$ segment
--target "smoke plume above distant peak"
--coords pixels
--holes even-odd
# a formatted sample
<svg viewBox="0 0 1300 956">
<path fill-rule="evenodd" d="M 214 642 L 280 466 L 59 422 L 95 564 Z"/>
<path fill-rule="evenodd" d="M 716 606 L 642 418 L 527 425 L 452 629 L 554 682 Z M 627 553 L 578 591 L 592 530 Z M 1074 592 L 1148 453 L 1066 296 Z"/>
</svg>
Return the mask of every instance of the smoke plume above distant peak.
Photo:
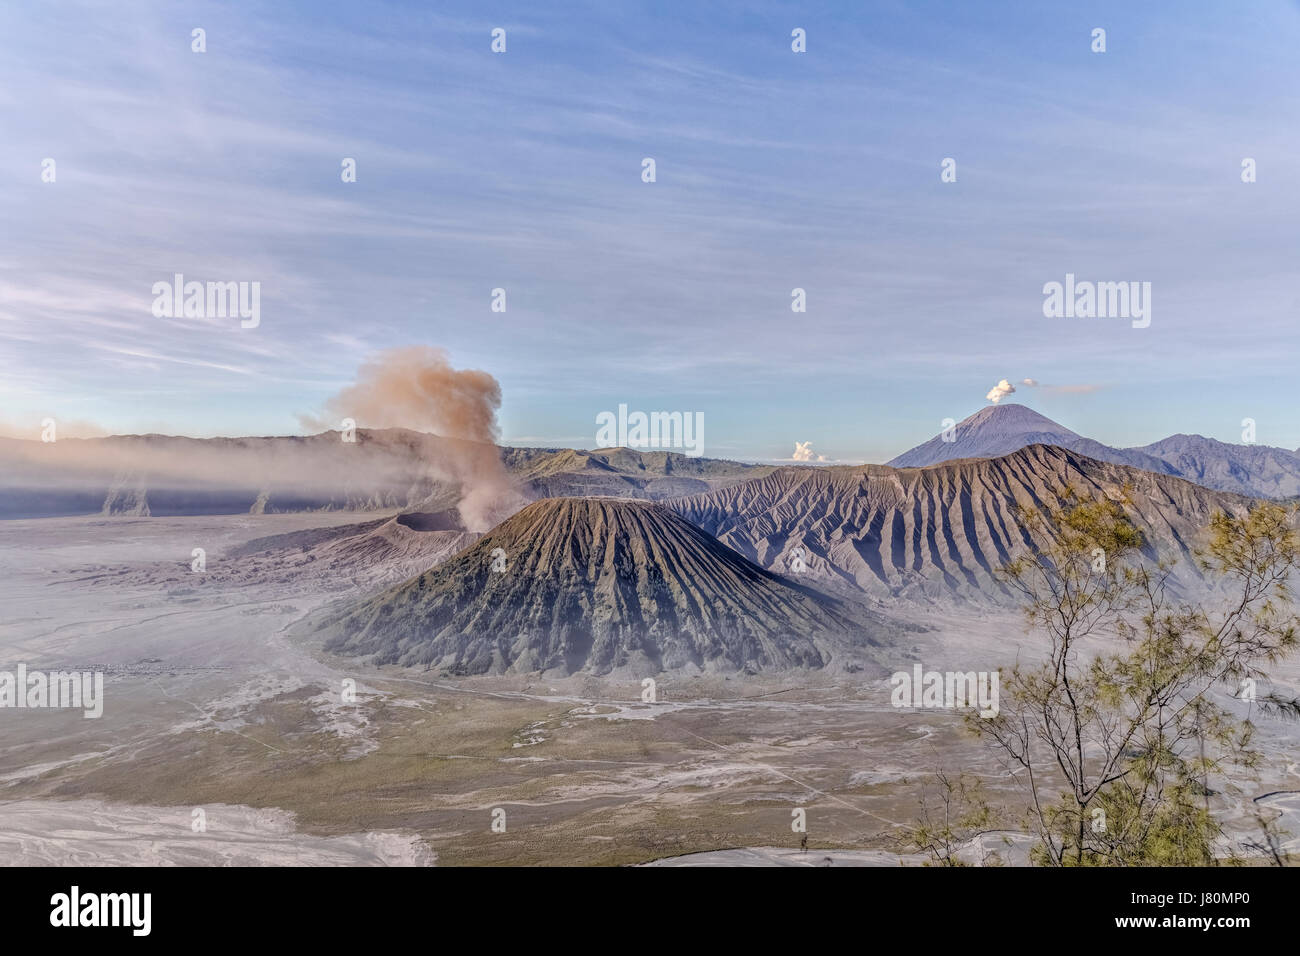
<svg viewBox="0 0 1300 956">
<path fill-rule="evenodd" d="M 1089 394 L 1100 390 L 1103 386 L 1096 384 L 1075 384 L 1059 385 L 1045 384 L 1038 380 L 1030 377 L 1026 377 L 1019 380 L 1013 385 L 1006 379 L 1002 379 L 986 394 L 986 400 L 997 405 L 1003 398 L 1018 391 L 1016 386 L 1039 389 L 1044 393 L 1051 395 L 1064 395 Z"/>
<path fill-rule="evenodd" d="M 999 381 L 986 395 L 986 400 L 997 405 L 1003 398 L 1010 394 L 1014 394 L 1017 390 L 1016 386 L 1035 388 L 1041 387 L 1041 383 L 1034 378 L 1026 377 L 1013 384 L 1005 378 Z"/>
<path fill-rule="evenodd" d="M 1016 389 L 1007 379 L 1002 379 L 987 393 L 986 400 L 994 404 L 999 403 L 1006 395 L 1015 393 Z"/>
</svg>

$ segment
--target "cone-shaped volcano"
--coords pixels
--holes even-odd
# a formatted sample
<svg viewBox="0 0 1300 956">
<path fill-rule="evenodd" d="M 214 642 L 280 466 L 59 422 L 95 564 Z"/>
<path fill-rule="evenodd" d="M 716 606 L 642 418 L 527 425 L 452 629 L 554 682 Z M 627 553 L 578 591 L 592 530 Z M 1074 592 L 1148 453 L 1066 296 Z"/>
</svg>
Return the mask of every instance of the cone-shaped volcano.
<svg viewBox="0 0 1300 956">
<path fill-rule="evenodd" d="M 456 673 L 476 674 L 508 671 L 606 672 L 627 666 L 649 674 L 681 667 L 722 670 L 824 666 L 831 656 L 821 638 L 833 637 L 835 646 L 870 643 L 873 616 L 764 570 L 672 512 L 649 502 L 606 498 L 566 498 L 537 501 L 495 528 L 474 546 L 444 564 L 327 620 L 327 650 L 374 657 L 375 662 L 450 668 Z"/>
</svg>

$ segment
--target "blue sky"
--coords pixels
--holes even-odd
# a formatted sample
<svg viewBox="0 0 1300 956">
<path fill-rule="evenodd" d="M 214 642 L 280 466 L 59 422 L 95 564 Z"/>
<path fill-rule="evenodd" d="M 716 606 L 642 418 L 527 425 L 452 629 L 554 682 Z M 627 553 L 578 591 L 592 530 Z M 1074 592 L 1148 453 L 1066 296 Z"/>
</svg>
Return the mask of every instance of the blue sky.
<svg viewBox="0 0 1300 956">
<path fill-rule="evenodd" d="M 1044 382 L 1013 397 L 1087 436 L 1122 446 L 1185 431 L 1238 442 L 1242 417 L 1255 418 L 1260 443 L 1300 447 L 1299 358 L 1300 6 L 1293 2 L 712 4 L 20 3 L 0 7 L 0 425 L 36 438 L 40 418 L 197 435 L 294 433 L 374 350 L 412 343 L 446 348 L 454 365 L 486 369 L 502 382 L 502 438 L 520 444 L 592 446 L 597 413 L 618 407 L 704 412 L 707 456 L 775 460 L 801 440 L 829 459 L 883 461 L 981 407 L 999 378 Z M 153 317 L 151 285 L 179 271 L 189 279 L 261 282 L 261 326 Z M 1151 281 L 1154 301 L 1149 329 L 1117 319 L 1044 319 L 1042 285 L 1070 271 L 1082 279 Z M 808 313 L 790 312 L 791 288 L 807 289 Z M 1242 157 L 1257 159 L 1258 183 L 1240 182 Z M 340 182 L 341 158 L 357 159 L 358 182 Z M 957 160 L 957 183 L 940 183 L 942 158 Z M 490 52 L 492 28 L 507 30 L 507 53 Z M 1107 52 L 1090 52 L 1092 28 L 1107 29 Z M 790 51 L 792 28 L 807 30 L 807 53 Z M 190 52 L 192 28 L 206 30 L 207 53 Z M 641 182 L 642 157 L 656 159 L 657 182 Z M 507 289 L 507 313 L 489 310 L 495 287 Z M 57 182 L 40 181 L 43 158 L 57 160 Z"/>
</svg>

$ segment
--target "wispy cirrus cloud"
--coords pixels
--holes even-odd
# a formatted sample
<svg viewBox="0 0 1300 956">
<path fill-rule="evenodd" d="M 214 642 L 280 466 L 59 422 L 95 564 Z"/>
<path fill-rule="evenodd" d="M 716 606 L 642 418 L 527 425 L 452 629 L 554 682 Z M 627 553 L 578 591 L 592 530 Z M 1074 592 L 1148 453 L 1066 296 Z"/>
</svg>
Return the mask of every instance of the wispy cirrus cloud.
<svg viewBox="0 0 1300 956">
<path fill-rule="evenodd" d="M 1300 35 L 1295 5 L 1262 3 L 1247 21 L 1226 7 L 1175 21 L 1154 10 L 1108 6 L 1114 52 L 1096 58 L 1059 14 L 1008 3 L 934 19 L 906 6 L 809 22 L 809 53 L 792 54 L 785 11 L 710 8 L 689 30 L 653 11 L 507 3 L 487 20 L 475 4 L 386 3 L 381 17 L 343 4 L 287 5 L 133 3 L 126 9 L 92 2 L 0 8 L 0 102 L 7 143 L 0 157 L 0 349 L 7 368 L 0 401 L 28 417 L 51 405 L 122 428 L 168 416 L 192 431 L 296 431 L 295 412 L 338 389 L 368 350 L 412 341 L 444 346 L 458 363 L 490 370 L 503 384 L 502 420 L 525 435 L 580 435 L 599 399 L 614 390 L 645 393 L 660 407 L 707 407 L 738 457 L 780 454 L 772 434 L 801 434 L 829 457 L 882 459 L 976 400 L 969 383 L 989 369 L 1036 369 L 1048 383 L 1036 387 L 1044 398 L 1089 394 L 1116 445 L 1189 429 L 1210 433 L 1223 415 L 1205 385 L 1253 369 L 1240 401 L 1282 409 L 1299 353 L 1290 244 L 1300 184 L 1279 172 L 1300 149 L 1287 70 Z M 1153 280 L 1157 317 L 1143 340 L 1098 323 L 1044 321 L 1038 289 L 1063 272 Z M 152 319 L 148 289 L 178 271 L 199 279 L 262 281 L 264 323 L 252 336 L 214 323 Z M 1235 179 L 1239 153 L 1260 159 L 1260 181 L 1248 188 Z M 1128 408 L 1148 390 L 1149 434 L 1133 434 Z M 509 53 L 491 55 L 487 30 L 500 23 L 510 32 Z M 208 53 L 189 52 L 189 29 L 208 29 Z M 1300 418 L 1276 426 L 1286 443 L 1300 446 Z M 940 184 L 938 162 L 955 156 L 958 182 Z M 59 161 L 57 184 L 38 181 L 45 156 Z M 357 158 L 357 183 L 339 181 L 342 157 Z M 509 312 L 488 311 L 495 287 L 508 290 Z M 808 313 L 790 313 L 792 288 L 807 290 Z M 657 183 L 639 181 L 644 156 L 658 160 Z M 915 395 L 915 412 L 896 406 L 897 394 Z"/>
</svg>

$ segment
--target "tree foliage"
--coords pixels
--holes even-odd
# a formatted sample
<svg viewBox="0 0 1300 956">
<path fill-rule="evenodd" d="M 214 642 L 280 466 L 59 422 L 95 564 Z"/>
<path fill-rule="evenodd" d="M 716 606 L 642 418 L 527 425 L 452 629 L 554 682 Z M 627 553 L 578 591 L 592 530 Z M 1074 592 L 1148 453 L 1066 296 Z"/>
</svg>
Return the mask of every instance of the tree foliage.
<svg viewBox="0 0 1300 956">
<path fill-rule="evenodd" d="M 992 719 L 971 718 L 971 725 L 1003 755 L 1028 792 L 1029 823 L 1039 840 L 1032 859 L 1048 865 L 1208 865 L 1224 857 L 1223 829 L 1211 803 L 1217 787 L 1231 787 L 1231 777 L 1258 764 L 1258 754 L 1250 747 L 1255 726 L 1215 700 L 1216 685 L 1235 692 L 1265 678 L 1267 667 L 1295 648 L 1298 627 L 1288 584 L 1300 558 L 1292 511 L 1275 503 L 1258 503 L 1241 515 L 1215 514 L 1198 564 L 1214 596 L 1198 604 L 1181 603 L 1170 596 L 1170 565 L 1155 562 L 1121 500 L 1080 498 L 1070 493 L 1065 507 L 1051 512 L 1023 511 L 1028 540 L 1048 542 L 1013 559 L 1002 570 L 1002 579 L 1023 598 L 1028 627 L 1046 641 L 1046 658 L 1004 674 L 1001 711 Z M 1285 709 L 1286 701 L 1265 698 L 1274 708 Z"/>
</svg>

